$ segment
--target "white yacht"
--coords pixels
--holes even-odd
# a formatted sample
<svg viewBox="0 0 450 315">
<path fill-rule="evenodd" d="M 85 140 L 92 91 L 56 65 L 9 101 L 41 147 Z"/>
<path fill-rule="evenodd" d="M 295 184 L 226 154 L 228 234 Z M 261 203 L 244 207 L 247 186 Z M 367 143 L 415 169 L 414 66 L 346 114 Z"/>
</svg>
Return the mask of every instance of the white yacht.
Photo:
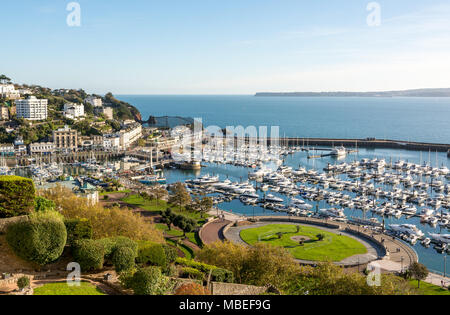
<svg viewBox="0 0 450 315">
<path fill-rule="evenodd" d="M 411 235 L 415 235 L 419 237 L 419 238 L 424 236 L 424 233 L 420 230 L 414 225 L 410 224 L 403 224 L 395 225 L 397 224 L 393 224 L 389 226 L 393 231 L 401 233 L 406 233 Z"/>
<path fill-rule="evenodd" d="M 331 150 L 331 155 L 338 156 L 343 156 L 347 155 L 347 149 L 346 151 L 345 147 L 341 146 L 339 147 L 334 147 L 332 151 Z"/>
<path fill-rule="evenodd" d="M 450 244 L 450 234 L 431 234 L 430 232 L 430 235 L 434 240 L 439 241 L 443 243 Z"/>
<path fill-rule="evenodd" d="M 328 208 L 326 209 L 320 209 L 319 212 L 320 214 L 331 217 L 338 218 L 346 218 L 346 217 L 343 210 L 342 209 L 332 208 Z"/>
</svg>

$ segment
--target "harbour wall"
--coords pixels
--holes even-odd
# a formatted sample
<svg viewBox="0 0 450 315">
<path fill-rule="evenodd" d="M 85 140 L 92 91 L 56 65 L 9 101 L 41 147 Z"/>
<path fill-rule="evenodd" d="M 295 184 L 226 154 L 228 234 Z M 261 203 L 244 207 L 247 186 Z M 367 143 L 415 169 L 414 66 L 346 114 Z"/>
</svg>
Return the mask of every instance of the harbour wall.
<svg viewBox="0 0 450 315">
<path fill-rule="evenodd" d="M 293 138 L 289 137 L 287 138 L 274 139 L 268 138 L 266 140 L 268 145 L 275 143 L 282 145 L 311 147 L 312 146 L 325 146 L 323 147 L 343 146 L 347 148 L 371 148 L 398 149 L 419 151 L 446 152 L 450 158 L 450 144 L 441 144 L 435 143 L 417 142 L 398 140 L 361 139 L 347 139 L 325 138 Z M 254 138 L 245 137 L 248 143 L 250 139 L 254 141 Z M 261 144 L 263 140 L 258 139 L 258 143 Z"/>
</svg>

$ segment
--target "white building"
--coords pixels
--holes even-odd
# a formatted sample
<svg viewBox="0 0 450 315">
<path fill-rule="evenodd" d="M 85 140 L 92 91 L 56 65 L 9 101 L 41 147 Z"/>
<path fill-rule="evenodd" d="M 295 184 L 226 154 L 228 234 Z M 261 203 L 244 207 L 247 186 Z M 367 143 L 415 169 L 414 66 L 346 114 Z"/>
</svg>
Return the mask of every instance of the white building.
<svg viewBox="0 0 450 315">
<path fill-rule="evenodd" d="M 84 109 L 84 105 L 81 104 L 67 103 L 64 106 L 64 116 L 67 118 L 72 119 L 76 119 L 84 116 L 85 114 Z"/>
<path fill-rule="evenodd" d="M 102 99 L 94 96 L 88 96 L 85 100 L 85 102 L 90 104 L 95 107 L 102 107 Z"/>
<path fill-rule="evenodd" d="M 47 154 L 54 153 L 55 150 L 55 146 L 53 142 L 44 142 L 40 143 L 33 143 L 29 145 L 29 150 L 30 154 Z"/>
<path fill-rule="evenodd" d="M 7 107 L 2 106 L 1 108 L 0 106 L 0 120 L 9 120 L 10 116 L 9 118 L 9 108 Z"/>
<path fill-rule="evenodd" d="M 16 99 L 20 97 L 20 95 L 19 91 L 15 90 L 15 88 L 13 84 L 0 84 L 0 96 L 6 98 Z"/>
<path fill-rule="evenodd" d="M 108 150 L 119 150 L 121 149 L 120 140 L 120 135 L 116 134 L 107 134 L 109 135 L 105 135 L 103 139 L 103 147 Z"/>
<path fill-rule="evenodd" d="M 0 144 L 0 155 L 14 155 L 15 151 L 14 145 L 12 144 Z"/>
<path fill-rule="evenodd" d="M 34 96 L 29 96 L 28 98 L 14 101 L 16 102 L 16 113 L 18 118 L 23 118 L 29 120 L 46 120 L 48 116 L 47 111 L 48 99 L 38 99 Z"/>
<path fill-rule="evenodd" d="M 120 139 L 121 143 L 120 144 L 121 146 L 124 150 L 128 149 L 131 145 L 142 137 L 142 125 L 136 122 L 133 123 L 125 127 L 126 129 L 120 131 Z"/>
</svg>

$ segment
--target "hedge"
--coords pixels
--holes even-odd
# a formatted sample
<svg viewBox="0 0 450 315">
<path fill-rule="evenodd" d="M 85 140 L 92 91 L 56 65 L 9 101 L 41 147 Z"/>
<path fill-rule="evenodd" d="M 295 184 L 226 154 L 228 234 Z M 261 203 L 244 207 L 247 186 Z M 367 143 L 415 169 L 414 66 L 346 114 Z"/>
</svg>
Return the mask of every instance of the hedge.
<svg viewBox="0 0 450 315">
<path fill-rule="evenodd" d="M 180 277 L 185 278 L 193 279 L 198 280 L 204 280 L 205 278 L 205 274 L 199 270 L 194 268 L 188 267 L 183 267 L 180 272 Z"/>
<path fill-rule="evenodd" d="M 92 239 L 93 233 L 93 229 L 91 223 L 86 219 L 68 219 L 64 221 L 67 231 L 67 244 L 72 245 L 75 241 L 85 239 Z"/>
<path fill-rule="evenodd" d="M 180 265 L 196 269 L 206 274 L 207 278 L 211 271 L 211 280 L 213 281 L 230 283 L 234 282 L 234 275 L 232 271 L 203 263 L 194 261 L 195 260 L 191 260 L 184 258 L 177 258 L 176 261 L 177 264 Z"/>
<path fill-rule="evenodd" d="M 149 264 L 166 268 L 167 264 L 168 264 L 166 256 L 166 252 L 161 244 L 144 241 L 139 242 L 139 246 L 137 258 L 137 262 L 141 264 Z"/>
<path fill-rule="evenodd" d="M 75 241 L 72 247 L 72 254 L 74 259 L 80 266 L 83 271 L 101 270 L 103 268 L 104 260 L 104 247 L 102 243 L 95 240 L 88 239 L 86 240 L 79 240 Z"/>
<path fill-rule="evenodd" d="M 30 220 L 14 223 L 8 226 L 6 237 L 7 242 L 16 254 L 20 257 L 28 261 L 43 265 L 56 261 L 62 255 L 67 239 L 67 232 L 64 224 L 62 220 L 55 217 L 44 215 L 37 217 L 31 217 Z"/>
<path fill-rule="evenodd" d="M 136 256 L 135 252 L 132 248 L 123 246 L 122 246 L 115 249 L 112 255 L 112 262 L 114 266 L 116 272 L 121 273 L 119 272 L 130 270 L 135 266 L 135 262 Z"/>
<path fill-rule="evenodd" d="M 31 179 L 15 176 L 0 176 L 0 218 L 8 218 L 28 214 L 33 211 L 35 204 L 35 190 L 33 182 Z"/>
</svg>

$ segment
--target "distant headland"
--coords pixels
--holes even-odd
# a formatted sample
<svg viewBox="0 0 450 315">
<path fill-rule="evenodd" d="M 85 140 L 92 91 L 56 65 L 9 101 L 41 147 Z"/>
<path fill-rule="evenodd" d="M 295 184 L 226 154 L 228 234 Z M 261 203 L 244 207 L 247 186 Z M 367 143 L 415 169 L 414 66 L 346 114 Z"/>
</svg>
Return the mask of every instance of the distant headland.
<svg viewBox="0 0 450 315">
<path fill-rule="evenodd" d="M 450 88 L 438 88 L 436 89 L 418 89 L 398 91 L 390 91 L 368 92 L 345 92 L 341 91 L 333 92 L 260 92 L 255 94 L 256 97 L 450 97 Z"/>
</svg>

